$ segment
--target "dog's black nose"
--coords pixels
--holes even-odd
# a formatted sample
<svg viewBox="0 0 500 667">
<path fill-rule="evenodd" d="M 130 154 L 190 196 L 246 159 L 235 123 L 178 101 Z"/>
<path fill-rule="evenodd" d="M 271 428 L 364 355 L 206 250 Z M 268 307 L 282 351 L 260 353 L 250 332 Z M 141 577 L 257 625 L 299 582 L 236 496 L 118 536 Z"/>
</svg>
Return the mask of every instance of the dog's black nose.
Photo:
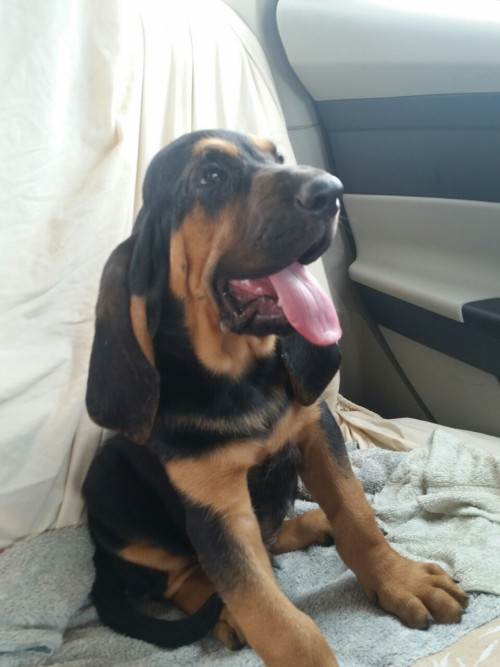
<svg viewBox="0 0 500 667">
<path fill-rule="evenodd" d="M 310 213 L 319 215 L 322 214 L 334 214 L 339 206 L 339 200 L 343 192 L 343 186 L 339 179 L 332 175 L 325 172 L 321 172 L 303 182 L 300 187 L 297 194 L 296 199 L 298 206 Z"/>
</svg>

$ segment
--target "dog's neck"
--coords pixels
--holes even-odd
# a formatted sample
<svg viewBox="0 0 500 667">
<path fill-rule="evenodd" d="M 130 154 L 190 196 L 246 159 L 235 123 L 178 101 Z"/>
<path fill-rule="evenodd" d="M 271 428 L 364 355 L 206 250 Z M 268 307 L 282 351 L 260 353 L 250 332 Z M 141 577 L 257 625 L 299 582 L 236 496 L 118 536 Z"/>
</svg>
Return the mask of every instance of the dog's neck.
<svg viewBox="0 0 500 667">
<path fill-rule="evenodd" d="M 207 369 L 216 374 L 221 374 L 237 379 L 245 375 L 254 364 L 256 360 L 273 355 L 276 348 L 276 337 L 271 335 L 262 338 L 248 335 L 239 335 L 231 332 L 211 331 L 207 336 L 207 332 L 201 332 L 194 340 L 196 354 L 199 360 Z"/>
<path fill-rule="evenodd" d="M 183 320 L 184 326 L 190 333 L 190 341 L 196 357 L 203 367 L 213 374 L 218 375 L 226 375 L 233 379 L 241 378 L 252 367 L 256 360 L 273 354 L 277 345 L 277 338 L 274 334 L 260 337 L 226 331 L 221 327 L 219 311 L 210 297 L 204 296 L 198 299 L 191 297 L 184 304 Z"/>
</svg>

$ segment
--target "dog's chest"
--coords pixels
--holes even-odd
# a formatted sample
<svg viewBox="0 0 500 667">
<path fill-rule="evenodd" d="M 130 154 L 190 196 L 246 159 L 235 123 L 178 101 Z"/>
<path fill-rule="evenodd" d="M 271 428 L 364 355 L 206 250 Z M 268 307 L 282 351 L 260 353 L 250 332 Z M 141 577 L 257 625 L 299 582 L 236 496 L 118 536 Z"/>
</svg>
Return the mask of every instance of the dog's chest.
<svg viewBox="0 0 500 667">
<path fill-rule="evenodd" d="M 159 414 L 164 445 L 172 454 L 176 451 L 177 455 L 193 455 L 202 453 L 219 446 L 239 442 L 261 441 L 264 448 L 274 452 L 289 440 L 288 435 L 294 433 L 295 409 L 286 374 L 279 360 L 269 360 L 268 364 L 262 364 L 240 381 L 227 381 L 222 378 L 203 377 L 199 375 L 169 388 L 162 396 Z"/>
</svg>

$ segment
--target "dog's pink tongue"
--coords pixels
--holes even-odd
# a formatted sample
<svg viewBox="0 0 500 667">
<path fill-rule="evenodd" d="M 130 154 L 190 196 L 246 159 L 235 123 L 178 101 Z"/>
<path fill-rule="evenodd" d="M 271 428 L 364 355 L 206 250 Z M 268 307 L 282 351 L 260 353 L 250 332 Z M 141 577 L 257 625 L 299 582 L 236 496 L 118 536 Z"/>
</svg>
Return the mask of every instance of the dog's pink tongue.
<svg viewBox="0 0 500 667">
<path fill-rule="evenodd" d="M 283 270 L 268 277 L 279 298 L 280 305 L 289 323 L 303 336 L 315 345 L 327 345 L 335 343 L 340 339 L 342 333 L 339 321 L 334 305 L 316 280 L 305 268 L 302 264 L 296 262 Z"/>
</svg>

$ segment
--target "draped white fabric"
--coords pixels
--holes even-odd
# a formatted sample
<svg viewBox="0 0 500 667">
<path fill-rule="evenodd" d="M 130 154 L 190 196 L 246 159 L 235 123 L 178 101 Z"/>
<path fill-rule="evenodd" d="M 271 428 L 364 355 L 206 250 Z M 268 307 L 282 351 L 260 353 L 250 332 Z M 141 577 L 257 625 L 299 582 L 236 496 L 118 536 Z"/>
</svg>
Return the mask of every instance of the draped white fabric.
<svg viewBox="0 0 500 667">
<path fill-rule="evenodd" d="M 79 487 L 103 433 L 87 417 L 84 402 L 88 361 L 93 332 L 94 306 L 101 269 L 113 247 L 128 235 L 140 203 L 140 189 L 146 166 L 155 152 L 176 136 L 196 128 L 224 127 L 271 137 L 291 160 L 293 156 L 267 62 L 255 37 L 227 6 L 216 0 L 105 0 L 52 0 L 48 2 L 5 0 L 0 7 L 1 58 L 0 135 L 0 432 L 0 548 L 26 535 L 77 522 L 83 513 Z"/>
</svg>

